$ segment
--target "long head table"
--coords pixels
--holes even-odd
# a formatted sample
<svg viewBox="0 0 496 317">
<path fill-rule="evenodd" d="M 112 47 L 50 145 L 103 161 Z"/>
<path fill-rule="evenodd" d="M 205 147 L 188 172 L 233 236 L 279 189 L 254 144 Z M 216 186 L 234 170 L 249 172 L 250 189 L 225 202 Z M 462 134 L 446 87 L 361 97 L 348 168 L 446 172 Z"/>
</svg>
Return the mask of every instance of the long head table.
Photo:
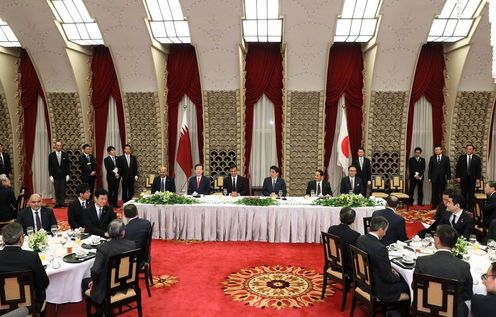
<svg viewBox="0 0 496 317">
<path fill-rule="evenodd" d="M 280 201 L 280 205 L 267 207 L 247 206 L 234 204 L 236 198 L 208 196 L 204 198 L 200 204 L 186 205 L 152 205 L 135 203 L 138 209 L 139 216 L 155 223 L 154 238 L 214 241 L 255 241 L 278 242 L 320 242 L 321 231 L 327 231 L 330 225 L 340 224 L 339 213 L 342 207 L 325 207 L 311 205 L 312 200 L 301 198 L 294 198 L 290 197 L 285 201 Z M 383 206 L 354 208 L 357 213 L 356 222 L 351 226 L 357 231 L 363 234 L 363 218 L 371 216 L 373 211 L 384 208 Z"/>
</svg>

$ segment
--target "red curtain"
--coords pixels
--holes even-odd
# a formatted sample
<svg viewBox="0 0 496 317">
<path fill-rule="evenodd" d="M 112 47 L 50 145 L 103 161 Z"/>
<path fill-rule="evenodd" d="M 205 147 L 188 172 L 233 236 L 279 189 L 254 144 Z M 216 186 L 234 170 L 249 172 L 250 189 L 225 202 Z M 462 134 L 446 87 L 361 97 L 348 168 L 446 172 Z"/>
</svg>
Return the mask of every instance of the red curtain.
<svg viewBox="0 0 496 317">
<path fill-rule="evenodd" d="M 253 118 L 254 106 L 264 93 L 274 105 L 275 125 L 276 142 L 278 165 L 281 166 L 282 160 L 282 117 L 283 97 L 282 93 L 283 85 L 283 75 L 282 56 L 279 43 L 257 43 L 249 45 L 246 57 L 246 87 L 245 104 L 246 108 L 245 125 L 245 175 L 249 180 L 249 169 L 253 128 Z"/>
<path fill-rule="evenodd" d="M 45 121 L 47 128 L 49 140 L 51 144 L 51 135 L 49 123 L 49 119 L 45 97 L 43 90 L 40 83 L 35 69 L 31 61 L 27 52 L 23 49 L 21 50 L 19 71 L 21 79 L 19 88 L 21 95 L 21 103 L 23 112 L 24 124 L 24 148 L 25 152 L 24 165 L 24 184 L 27 188 L 29 193 L 33 193 L 32 164 L 34 150 L 34 146 L 37 115 L 37 105 L 39 96 L 42 98 L 44 106 L 45 117 Z"/>
<path fill-rule="evenodd" d="M 434 146 L 440 145 L 442 140 L 442 124 L 444 119 L 442 110 L 444 101 L 444 71 L 445 67 L 443 45 L 442 43 L 428 43 L 423 45 L 418 60 L 414 78 L 409 106 L 407 132 L 407 143 L 406 160 L 410 155 L 415 104 L 423 95 L 432 104 L 433 140 Z"/>
<path fill-rule="evenodd" d="M 326 94 L 325 113 L 326 113 L 325 126 L 326 135 L 325 140 L 325 147 L 324 164 L 327 165 L 331 157 L 333 141 L 335 132 L 338 109 L 338 101 L 344 93 L 348 130 L 351 149 L 352 153 L 356 153 L 362 142 L 362 114 L 363 96 L 362 92 L 363 86 L 363 57 L 360 43 L 336 43 L 330 48 L 328 65 Z"/>
<path fill-rule="evenodd" d="M 95 46 L 93 50 L 93 54 L 91 66 L 92 76 L 91 84 L 92 90 L 92 103 L 94 111 L 94 127 L 97 169 L 97 186 L 101 186 L 102 182 L 101 173 L 101 165 L 106 151 L 105 147 L 109 101 L 110 97 L 113 97 L 116 103 L 120 137 L 121 141 L 121 148 L 125 143 L 125 129 L 123 108 L 121 94 L 111 55 L 107 47 L 103 46 Z M 115 147 L 120 146 L 116 144 Z"/>
<path fill-rule="evenodd" d="M 171 45 L 167 63 L 167 68 L 168 76 L 167 81 L 168 93 L 167 97 L 168 109 L 168 142 L 169 172 L 174 176 L 174 166 L 176 150 L 178 108 L 181 100 L 185 94 L 194 103 L 196 110 L 198 143 L 200 158 L 200 163 L 203 164 L 203 119 L 202 96 L 199 72 L 195 50 L 193 46 L 189 44 L 179 45 Z"/>
</svg>

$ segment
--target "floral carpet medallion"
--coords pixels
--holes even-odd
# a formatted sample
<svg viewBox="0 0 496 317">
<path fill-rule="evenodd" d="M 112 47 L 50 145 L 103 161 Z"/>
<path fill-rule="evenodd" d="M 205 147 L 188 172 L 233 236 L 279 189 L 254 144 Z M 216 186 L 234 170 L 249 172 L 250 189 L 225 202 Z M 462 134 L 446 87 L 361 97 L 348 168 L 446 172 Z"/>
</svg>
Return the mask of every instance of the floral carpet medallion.
<svg viewBox="0 0 496 317">
<path fill-rule="evenodd" d="M 153 287 L 158 288 L 166 288 L 170 287 L 176 283 L 177 283 L 177 278 L 173 276 L 165 275 L 161 275 L 157 276 L 154 276 L 153 279 Z"/>
<path fill-rule="evenodd" d="M 242 302 L 247 305 L 262 308 L 271 308 L 275 309 L 292 308 L 300 308 L 310 306 L 317 302 L 324 302 L 321 298 L 322 284 L 322 275 L 315 270 L 294 266 L 272 265 L 274 266 L 261 266 L 244 269 L 229 275 L 223 283 L 224 292 L 232 297 L 234 301 Z M 326 290 L 326 295 L 333 295 L 332 286 L 328 286 Z"/>
</svg>

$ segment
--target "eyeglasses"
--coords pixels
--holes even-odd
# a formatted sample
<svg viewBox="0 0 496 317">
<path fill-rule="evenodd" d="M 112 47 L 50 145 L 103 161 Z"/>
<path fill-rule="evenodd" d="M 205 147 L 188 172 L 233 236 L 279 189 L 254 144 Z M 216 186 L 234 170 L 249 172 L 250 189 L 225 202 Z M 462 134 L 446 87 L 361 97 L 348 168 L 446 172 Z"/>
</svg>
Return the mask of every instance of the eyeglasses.
<svg viewBox="0 0 496 317">
<path fill-rule="evenodd" d="M 481 280 L 487 280 L 488 277 L 496 277 L 496 275 L 493 275 L 485 273 L 481 275 Z"/>
</svg>

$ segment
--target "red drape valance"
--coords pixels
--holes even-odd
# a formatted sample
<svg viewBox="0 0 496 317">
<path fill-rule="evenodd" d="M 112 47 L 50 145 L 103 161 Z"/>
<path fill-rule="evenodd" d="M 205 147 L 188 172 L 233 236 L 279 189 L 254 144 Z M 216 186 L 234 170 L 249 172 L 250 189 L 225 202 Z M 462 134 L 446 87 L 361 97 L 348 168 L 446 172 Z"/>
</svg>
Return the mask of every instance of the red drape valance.
<svg viewBox="0 0 496 317">
<path fill-rule="evenodd" d="M 246 57 L 246 87 L 245 104 L 246 108 L 245 123 L 245 174 L 249 179 L 249 169 L 253 128 L 253 120 L 254 106 L 264 93 L 274 105 L 275 128 L 278 165 L 282 165 L 282 131 L 283 85 L 283 75 L 282 56 L 279 43 L 255 43 L 249 45 Z"/>
<path fill-rule="evenodd" d="M 200 163 L 203 164 L 203 117 L 202 96 L 199 72 L 195 49 L 192 45 L 188 44 L 182 45 L 171 45 L 167 61 L 167 70 L 168 74 L 167 81 L 168 93 L 167 97 L 168 109 L 168 145 L 169 171 L 171 175 L 174 175 L 174 167 L 176 150 L 178 108 L 181 100 L 185 94 L 195 104 L 197 121 L 197 129 L 198 143 L 200 158 Z"/>
<path fill-rule="evenodd" d="M 105 147 L 109 101 L 110 97 L 114 98 L 116 104 L 119 127 L 119 132 L 121 141 L 120 145 L 113 145 L 116 147 L 125 145 L 125 127 L 122 100 L 119 85 L 110 53 L 107 47 L 103 46 L 95 46 L 93 50 L 93 54 L 91 66 L 92 76 L 91 82 L 92 92 L 92 103 L 94 111 L 94 123 L 95 145 L 97 168 L 97 186 L 100 186 L 102 182 L 101 173 L 101 165 L 106 151 Z"/>
<path fill-rule="evenodd" d="M 325 111 L 326 115 L 325 124 L 326 137 L 325 138 L 325 147 L 324 164 L 327 165 L 331 157 L 333 141 L 335 132 L 338 108 L 338 101 L 344 93 L 345 100 L 348 130 L 352 153 L 356 153 L 362 142 L 362 114 L 363 96 L 362 92 L 363 86 L 363 57 L 360 43 L 334 43 L 330 50 L 328 66 Z"/>
<path fill-rule="evenodd" d="M 19 71 L 21 79 L 19 88 L 24 121 L 24 147 L 25 151 L 24 166 L 24 184 L 27 188 L 29 193 L 33 193 L 32 164 L 34 148 L 37 114 L 37 106 L 38 98 L 41 97 L 44 105 L 45 121 L 47 128 L 49 140 L 51 143 L 51 135 L 49 121 L 45 96 L 35 69 L 30 59 L 28 54 L 25 50 L 21 50 Z"/>
</svg>

